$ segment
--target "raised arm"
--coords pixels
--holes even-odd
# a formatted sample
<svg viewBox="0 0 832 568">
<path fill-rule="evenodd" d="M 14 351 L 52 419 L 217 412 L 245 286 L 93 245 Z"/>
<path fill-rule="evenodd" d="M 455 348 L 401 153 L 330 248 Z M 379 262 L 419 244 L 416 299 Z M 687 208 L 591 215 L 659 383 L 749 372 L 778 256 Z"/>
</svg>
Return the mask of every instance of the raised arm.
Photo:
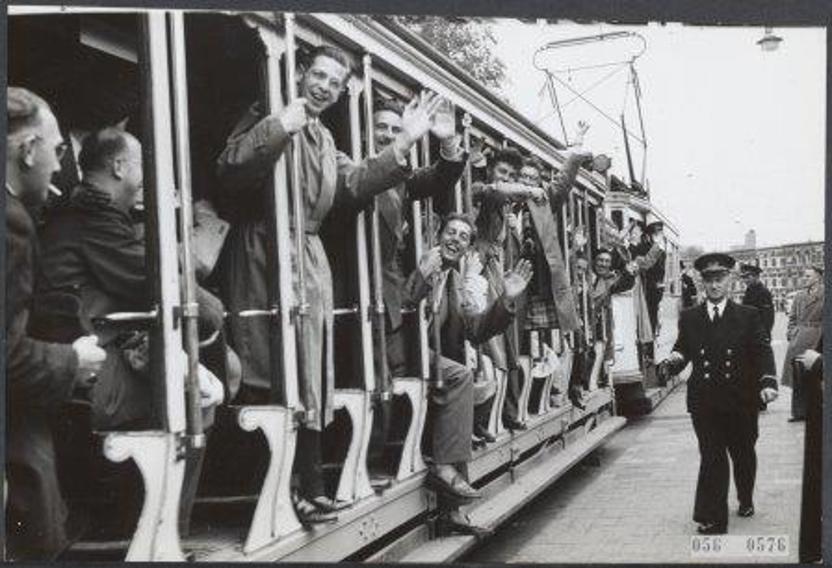
<svg viewBox="0 0 832 568">
<path fill-rule="evenodd" d="M 258 104 L 253 104 L 240 120 L 227 140 L 225 148 L 217 159 L 217 176 L 222 197 L 231 198 L 241 193 L 260 189 L 271 174 L 273 166 L 285 150 L 290 140 L 290 136 L 278 115 L 265 115 Z"/>
<path fill-rule="evenodd" d="M 568 155 L 561 170 L 557 172 L 552 182 L 547 184 L 548 196 L 553 206 L 558 206 L 565 200 L 576 179 L 580 166 L 593 155 L 587 151 L 572 151 Z"/>
</svg>

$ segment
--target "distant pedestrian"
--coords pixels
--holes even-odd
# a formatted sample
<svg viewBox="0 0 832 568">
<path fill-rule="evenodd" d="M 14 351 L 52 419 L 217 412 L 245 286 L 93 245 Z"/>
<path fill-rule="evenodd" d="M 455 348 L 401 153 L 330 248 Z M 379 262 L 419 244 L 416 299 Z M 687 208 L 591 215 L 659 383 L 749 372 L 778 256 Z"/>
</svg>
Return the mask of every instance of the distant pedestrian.
<svg viewBox="0 0 832 568">
<path fill-rule="evenodd" d="M 696 285 L 691 273 L 693 269 L 686 261 L 680 261 L 681 275 L 681 285 L 682 307 L 685 308 L 691 307 L 695 305 L 697 301 L 697 297 L 698 293 Z"/>
<path fill-rule="evenodd" d="M 805 351 L 814 347 L 821 336 L 823 321 L 824 289 L 823 284 L 823 265 L 815 264 L 806 270 L 807 287 L 799 291 L 794 298 L 789 315 L 787 331 L 788 346 L 781 376 L 781 383 L 793 388 L 790 421 L 801 421 L 805 419 L 806 401 L 803 385 L 793 377 L 792 364 L 793 359 Z"/>
<path fill-rule="evenodd" d="M 743 305 L 755 307 L 759 311 L 770 340 L 774 322 L 774 307 L 771 293 L 759 278 L 762 271 L 758 266 L 751 264 L 741 264 L 741 276 L 746 288 L 742 301 Z"/>
<path fill-rule="evenodd" d="M 694 263 L 704 282 L 706 302 L 680 312 L 677 338 L 671 355 L 660 364 L 678 370 L 692 362 L 692 372 L 688 381 L 687 406 L 699 444 L 700 464 L 693 519 L 699 524 L 697 531 L 701 534 L 725 534 L 728 524 L 729 454 L 732 461 L 739 505 L 738 516 L 749 517 L 754 514 L 753 491 L 756 474 L 755 442 L 758 436 L 758 414 L 761 403 L 766 404 L 778 397 L 773 353 L 757 310 L 736 304 L 727 297 L 731 282 L 729 273 L 736 262 L 731 256 L 719 253 L 701 255 Z"/>
</svg>

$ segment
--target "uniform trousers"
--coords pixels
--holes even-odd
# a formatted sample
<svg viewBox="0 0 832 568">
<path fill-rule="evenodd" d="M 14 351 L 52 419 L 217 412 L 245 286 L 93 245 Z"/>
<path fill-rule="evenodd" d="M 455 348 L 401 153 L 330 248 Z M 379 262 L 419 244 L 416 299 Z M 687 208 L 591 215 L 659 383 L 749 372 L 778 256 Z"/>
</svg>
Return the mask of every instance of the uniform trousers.
<svg viewBox="0 0 832 568">
<path fill-rule="evenodd" d="M 717 523 L 727 526 L 728 516 L 728 492 L 730 483 L 728 457 L 730 455 L 738 498 L 741 505 L 752 505 L 757 462 L 756 461 L 755 445 L 758 435 L 758 413 L 741 410 L 732 413 L 707 409 L 694 411 L 691 415 L 694 429 L 698 439 L 700 455 L 700 466 L 696 491 L 694 514 L 694 521 L 701 523 Z"/>
</svg>

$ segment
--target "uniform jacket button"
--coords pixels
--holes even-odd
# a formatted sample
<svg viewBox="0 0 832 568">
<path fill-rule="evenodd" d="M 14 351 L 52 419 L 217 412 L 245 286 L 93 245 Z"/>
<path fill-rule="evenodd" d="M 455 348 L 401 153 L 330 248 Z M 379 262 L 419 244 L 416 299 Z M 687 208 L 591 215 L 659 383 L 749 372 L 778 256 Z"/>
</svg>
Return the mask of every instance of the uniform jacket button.
<svg viewBox="0 0 832 568">
<path fill-rule="evenodd" d="M 709 367 L 710 363 L 707 360 L 703 362 L 703 366 L 705 367 Z"/>
<path fill-rule="evenodd" d="M 731 374 L 730 372 L 726 372 L 725 375 L 726 378 L 729 379 L 731 378 Z"/>
<path fill-rule="evenodd" d="M 731 355 L 732 353 L 732 349 L 727 349 L 727 351 L 726 351 L 728 355 Z"/>
<path fill-rule="evenodd" d="M 731 361 L 726 361 L 725 365 L 727 366 L 725 367 L 730 367 L 731 365 Z"/>
<path fill-rule="evenodd" d="M 710 377 L 709 373 L 705 372 L 707 373 L 704 373 L 704 377 L 705 379 L 709 379 Z"/>
<path fill-rule="evenodd" d="M 703 347 L 700 351 L 700 354 L 703 355 L 705 354 L 705 351 Z"/>
</svg>

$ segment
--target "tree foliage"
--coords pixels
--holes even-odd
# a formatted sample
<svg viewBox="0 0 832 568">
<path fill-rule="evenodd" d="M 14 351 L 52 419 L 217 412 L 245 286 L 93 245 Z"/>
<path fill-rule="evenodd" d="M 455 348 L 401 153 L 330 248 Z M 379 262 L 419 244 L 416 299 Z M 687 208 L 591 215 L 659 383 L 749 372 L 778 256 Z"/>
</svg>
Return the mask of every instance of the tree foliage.
<svg viewBox="0 0 832 568">
<path fill-rule="evenodd" d="M 417 34 L 439 51 L 459 65 L 479 82 L 495 90 L 499 90 L 504 86 L 506 65 L 492 53 L 497 42 L 490 24 L 487 20 L 480 20 L 434 16 L 396 16 L 394 20 Z"/>
</svg>

